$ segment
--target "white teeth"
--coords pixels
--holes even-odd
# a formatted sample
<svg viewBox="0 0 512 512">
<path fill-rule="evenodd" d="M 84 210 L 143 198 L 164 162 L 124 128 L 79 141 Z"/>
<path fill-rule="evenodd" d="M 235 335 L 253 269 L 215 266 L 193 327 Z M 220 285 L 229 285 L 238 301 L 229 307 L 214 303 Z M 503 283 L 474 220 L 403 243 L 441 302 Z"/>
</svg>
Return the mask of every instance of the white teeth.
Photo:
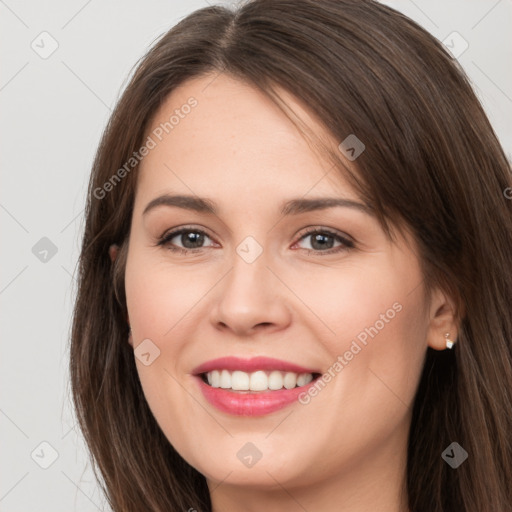
<svg viewBox="0 0 512 512">
<path fill-rule="evenodd" d="M 220 385 L 220 374 L 218 370 L 214 370 L 214 371 L 208 373 L 209 377 L 211 374 L 211 383 L 209 380 L 209 384 L 213 387 L 214 387 L 218 388 Z"/>
<path fill-rule="evenodd" d="M 297 378 L 297 386 L 302 386 L 307 384 L 312 381 L 313 378 L 311 374 L 299 374 Z"/>
<path fill-rule="evenodd" d="M 291 389 L 295 387 L 296 387 L 297 379 L 297 374 L 289 372 L 287 372 L 284 377 L 284 387 L 287 389 Z"/>
<path fill-rule="evenodd" d="M 250 377 L 247 373 L 240 371 L 234 371 L 231 376 L 231 388 L 234 390 L 249 390 L 249 383 Z"/>
<path fill-rule="evenodd" d="M 250 380 L 249 389 L 255 391 L 262 391 L 268 389 L 268 377 L 264 371 L 257 371 L 250 374 Z"/>
<path fill-rule="evenodd" d="M 221 374 L 220 375 L 219 387 L 225 389 L 230 389 L 231 387 L 231 374 L 226 370 L 222 370 Z"/>
<path fill-rule="evenodd" d="M 273 390 L 277 390 L 282 389 L 283 385 L 283 377 L 281 372 L 279 371 L 274 371 L 272 372 L 271 372 L 268 378 L 268 389 Z"/>
<path fill-rule="evenodd" d="M 283 388 L 292 389 L 298 386 L 303 386 L 309 383 L 314 379 L 312 373 L 301 373 L 274 371 L 268 373 L 262 370 L 251 373 L 241 371 L 214 370 L 206 374 L 207 380 L 209 385 L 216 388 L 230 389 L 238 391 L 254 391 L 279 390 Z"/>
</svg>

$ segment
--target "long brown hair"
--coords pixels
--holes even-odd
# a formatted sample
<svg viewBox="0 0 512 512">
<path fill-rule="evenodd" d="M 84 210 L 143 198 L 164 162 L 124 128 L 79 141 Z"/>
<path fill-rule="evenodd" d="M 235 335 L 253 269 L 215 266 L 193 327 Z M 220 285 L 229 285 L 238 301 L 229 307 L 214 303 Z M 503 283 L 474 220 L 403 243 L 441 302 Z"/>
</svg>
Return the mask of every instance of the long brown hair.
<svg viewBox="0 0 512 512">
<path fill-rule="evenodd" d="M 339 142 L 354 133 L 366 146 L 350 173 L 337 157 L 337 167 L 374 207 L 384 228 L 391 222 L 408 226 L 419 245 L 426 290 L 437 284 L 454 296 L 458 305 L 459 337 L 452 351 L 427 350 L 425 364 L 413 406 L 408 452 L 407 483 L 409 506 L 413 512 L 502 512 L 512 509 L 512 277 L 512 202 L 506 196 L 512 181 L 505 154 L 464 73 L 436 39 L 406 17 L 388 7 L 369 0 L 253 0 L 233 12 L 223 7 L 208 7 L 192 13 L 163 35 L 142 59 L 118 103 L 101 140 L 91 173 L 70 347 L 71 385 L 77 416 L 95 465 L 95 471 L 111 506 L 117 512 L 139 511 L 212 510 L 205 478 L 181 458 L 163 434 L 147 405 L 138 377 L 132 349 L 128 343 L 127 311 L 124 290 L 124 266 L 136 185 L 137 165 L 114 183 L 113 176 L 143 144 L 149 121 L 167 96 L 187 79 L 209 73 L 228 73 L 259 88 L 284 109 L 275 88 L 280 87 L 307 105 Z M 445 463 L 440 454 L 455 440 L 468 452 L 468 459 L 455 470 Z M 121 249 L 112 266 L 107 249 L 116 242 Z"/>
</svg>

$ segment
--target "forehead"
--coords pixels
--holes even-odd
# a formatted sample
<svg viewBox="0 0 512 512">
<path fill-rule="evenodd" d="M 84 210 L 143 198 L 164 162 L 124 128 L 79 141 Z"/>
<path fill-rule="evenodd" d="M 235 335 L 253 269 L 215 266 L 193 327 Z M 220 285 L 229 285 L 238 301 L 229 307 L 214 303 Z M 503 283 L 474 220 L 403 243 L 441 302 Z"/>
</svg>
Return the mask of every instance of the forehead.
<svg viewBox="0 0 512 512">
<path fill-rule="evenodd" d="M 147 196 L 166 190 L 221 196 L 251 189 L 254 193 L 251 200 L 256 200 L 255 194 L 264 192 L 267 199 L 285 194 L 301 196 L 310 192 L 317 194 L 339 192 L 345 197 L 356 197 L 338 171 L 333 169 L 332 163 L 315 150 L 295 125 L 273 101 L 255 87 L 224 74 L 211 74 L 189 80 L 173 91 L 165 100 L 149 124 L 146 135 L 154 140 L 155 146 L 142 161 L 139 170 L 138 193 Z M 336 143 L 319 122 L 303 105 L 285 91 L 279 90 L 280 95 L 306 125 L 310 129 L 326 143 L 335 147 Z"/>
</svg>

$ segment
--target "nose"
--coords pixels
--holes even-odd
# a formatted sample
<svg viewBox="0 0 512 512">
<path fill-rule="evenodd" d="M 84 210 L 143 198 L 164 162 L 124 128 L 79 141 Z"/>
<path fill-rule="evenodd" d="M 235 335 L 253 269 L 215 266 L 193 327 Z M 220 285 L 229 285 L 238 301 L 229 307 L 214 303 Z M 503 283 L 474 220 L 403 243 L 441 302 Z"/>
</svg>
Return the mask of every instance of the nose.
<svg viewBox="0 0 512 512">
<path fill-rule="evenodd" d="M 249 336 L 260 332 L 271 333 L 287 327 L 291 320 L 291 310 L 289 302 L 289 292 L 280 280 L 275 276 L 275 270 L 270 270 L 267 265 L 267 260 L 264 253 L 252 263 L 248 263 L 236 255 L 231 269 L 216 288 L 215 304 L 211 311 L 210 319 L 215 328 L 224 331 L 229 331 L 238 336 Z"/>
</svg>

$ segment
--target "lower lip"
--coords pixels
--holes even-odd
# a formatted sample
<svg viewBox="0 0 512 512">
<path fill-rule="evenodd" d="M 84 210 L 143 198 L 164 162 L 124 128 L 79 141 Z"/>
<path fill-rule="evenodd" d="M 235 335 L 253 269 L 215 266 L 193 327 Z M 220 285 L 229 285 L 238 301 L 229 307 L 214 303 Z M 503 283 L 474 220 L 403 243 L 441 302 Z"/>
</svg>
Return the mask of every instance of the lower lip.
<svg viewBox="0 0 512 512">
<path fill-rule="evenodd" d="M 230 391 L 225 389 L 212 387 L 208 385 L 202 380 L 201 376 L 196 376 L 201 390 L 207 401 L 219 410 L 225 413 L 238 416 L 261 416 L 284 408 L 294 402 L 298 402 L 298 397 L 303 393 L 307 392 L 308 388 L 315 384 L 316 379 L 307 385 L 290 389 L 284 389 L 273 391 L 265 391 L 254 393 L 248 392 Z"/>
</svg>

